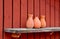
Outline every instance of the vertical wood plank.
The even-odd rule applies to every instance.
[[[42,1],[39,0],[39,17],[40,19],[41,11],[41,3],[40,2]],[[39,38],[41,39],[41,33],[39,33]]]
[[[26,26],[27,14],[27,0],[21,0],[21,27],[25,28]]]
[[[60,0],[59,1],[59,28],[60,26]],[[59,39],[60,39],[60,31],[59,33]]]
[[[51,27],[54,27],[54,8],[55,10],[54,5],[54,0],[51,0]],[[55,33],[54,32],[51,36],[51,39],[55,39],[54,38]]]
[[[40,0],[40,5],[39,3],[40,7],[40,16],[43,15],[45,15],[45,0]],[[40,35],[40,39],[45,39],[45,33],[41,33]]]
[[[11,25],[12,19],[12,0],[4,0],[4,19],[5,17],[4,22],[4,26],[5,28],[9,28],[13,26],[11,26],[12,24]]]
[[[19,28],[20,26],[20,0],[13,0],[13,27],[15,28]]]
[[[51,0],[51,27],[54,27],[54,0]]]
[[[27,14],[27,0],[21,0],[21,28],[25,28],[26,26]],[[27,34],[23,33],[21,35],[21,39],[27,39]]]
[[[34,0],[34,10],[35,8],[34,13],[34,19],[36,17],[40,18],[39,15],[39,0]],[[35,39],[39,39],[39,33],[35,33]]]
[[[12,0],[4,0],[4,29],[7,28],[11,28],[12,26]],[[8,33],[4,33],[4,39],[11,39],[11,35]]]
[[[20,28],[21,26],[21,18],[20,7],[20,0],[13,0],[13,28]],[[19,37],[18,39],[20,39]]]
[[[59,0],[55,0],[55,27],[59,27]],[[59,32],[55,32],[55,39],[59,39]]]
[[[46,22],[47,26],[45,27],[50,27],[50,0],[46,0]],[[50,39],[50,33],[45,33],[46,37],[46,39]]]
[[[35,39],[40,39],[39,36],[40,33],[35,33]]]
[[[39,18],[39,0],[35,0],[34,3],[35,1],[35,7],[34,5],[35,9],[35,15],[34,13],[35,17],[38,16]]]
[[[47,27],[50,27],[50,0],[46,0],[46,19]]]
[[[59,32],[55,32],[55,39],[59,39],[60,37],[59,36]]]
[[[28,0],[28,13],[33,13],[33,0]]]
[[[55,0],[55,27],[58,27],[59,25],[59,0]]]
[[[46,33],[45,36],[46,34],[46,39],[50,39],[50,33]]]
[[[28,0],[27,3],[28,1],[27,5],[28,3],[28,8],[27,6],[28,12],[27,10],[28,13],[26,14],[32,13],[33,15],[33,0]],[[28,39],[34,39],[34,34],[32,33],[28,33]]]
[[[45,0],[40,0],[40,13],[41,15],[45,15]]]
[[[3,23],[2,25],[3,21],[3,10],[2,12],[3,8],[2,4],[3,6],[3,2],[4,1],[0,0],[0,39],[4,39],[2,38],[3,34],[3,31],[2,33],[3,29]]]
[[[45,33],[43,32],[41,33],[40,34],[40,39],[45,39]]]
[[[28,33],[28,39],[34,39],[34,34],[32,33]]]

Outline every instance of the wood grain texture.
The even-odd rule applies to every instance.
[[[12,0],[4,0],[4,26],[5,28],[9,28],[12,27],[12,23],[11,25],[12,21]]]
[[[12,26],[12,0],[4,0],[4,29],[7,28],[11,28]],[[11,39],[11,37],[9,33],[4,33],[4,39]]]
[[[32,13],[34,16],[33,11],[33,0],[27,0],[27,14]],[[28,33],[27,38],[28,39],[34,39],[34,34],[32,33]],[[28,18],[27,17],[27,19],[28,19]]]
[[[13,27],[15,28],[19,28],[20,26],[20,18],[21,20],[20,15],[20,0],[13,0]]]
[[[46,37],[46,39],[50,39],[50,33],[46,32],[48,33],[45,33]]]
[[[41,15],[45,15],[45,0],[40,0],[40,13]]]
[[[27,6],[28,10],[28,13],[33,13],[33,0],[28,0],[28,8]]]
[[[55,3],[54,0],[51,0],[51,7],[50,5],[51,9],[51,27],[55,27],[54,24],[54,18],[55,14],[54,16],[55,11],[54,13],[55,9],[55,5],[54,7]],[[51,39],[54,39],[55,35],[55,34],[54,32],[51,36]]]
[[[55,0],[55,27],[59,26],[59,0]]]
[[[26,39],[34,39],[34,34],[32,33],[28,33],[28,38]]]
[[[60,12],[59,14],[59,28],[60,26]],[[60,0],[59,1],[59,13],[60,11]],[[59,39],[60,39],[60,31],[59,33]]]
[[[20,7],[20,0],[13,0],[13,28],[20,28],[21,26],[21,18]],[[11,39],[16,39],[14,38],[13,38]],[[19,37],[18,39],[20,39]]]
[[[40,39],[45,39],[45,33],[43,32],[41,33],[40,34]]]
[[[51,0],[51,27],[54,27],[54,12],[55,14],[54,9],[55,9],[54,6],[54,0]]]
[[[40,18],[39,15],[39,0],[34,0],[34,10],[35,8],[34,13],[34,19],[36,17]],[[35,39],[39,39],[39,33],[35,33],[34,38]]]
[[[35,18],[36,16],[39,17],[39,0],[35,0],[34,2],[35,4],[34,9],[35,7],[35,14],[34,12]]]
[[[43,15],[45,16],[45,12],[46,8],[45,9],[46,3],[45,5],[45,0],[40,0],[40,5],[39,3],[40,7],[40,16]],[[45,33],[41,33],[40,35],[40,39],[45,39]]]
[[[59,32],[55,32],[55,39],[60,39]]]
[[[50,27],[51,26],[50,23],[50,0],[46,0],[46,15],[45,19],[46,17],[46,22],[47,26],[45,27]]]
[[[27,0],[21,0],[21,28],[26,28],[26,24],[27,18]],[[23,33],[21,35],[21,39],[27,39],[27,34]]]
[[[55,0],[55,17],[54,15],[55,19],[55,27],[57,27],[58,26],[59,28],[59,0]],[[55,39],[59,39],[59,32],[56,32],[55,35]]]
[[[60,18],[59,17],[60,17],[60,0],[13,0],[13,5],[12,5],[12,0],[4,0],[4,30],[5,28],[12,28],[13,27],[13,28],[20,28],[21,27],[21,28],[26,28],[27,14],[29,14],[29,13],[33,13],[35,19],[35,16],[38,16],[40,18],[41,15],[45,15],[46,17],[47,26],[46,27],[60,27],[60,21],[59,20]],[[60,39],[60,35],[59,36],[60,32],[55,32],[51,36],[50,33],[44,33],[43,31],[42,33],[28,33],[28,34],[27,33],[22,33],[20,38],[17,39]],[[3,11],[2,10],[3,10],[3,6],[2,5],[3,5],[2,1],[3,2],[3,0],[0,0],[0,39],[13,39],[13,38],[11,38],[11,34],[10,33],[4,33],[4,36],[2,31],[3,31],[2,27],[3,28],[3,25],[2,24],[3,24]],[[2,38],[2,36],[4,37]],[[13,14],[13,16],[12,15]],[[12,20],[12,19],[14,19]],[[12,25],[14,25],[12,26]],[[13,7],[13,8],[12,8]],[[12,17],[13,17],[13,18]],[[13,21],[13,22],[12,22]]]
[[[26,27],[27,15],[27,0],[21,0],[21,27],[25,28]]]
[[[50,27],[51,26],[50,23],[50,18],[51,20],[50,15],[50,0],[46,0],[45,3],[46,1],[46,25],[47,23],[46,27]],[[46,37],[46,39],[50,39],[50,33],[45,33]]]
[[[35,39],[40,39],[40,33],[35,33]]]
[[[2,30],[3,32],[2,28],[3,30],[3,10],[2,12],[3,8],[2,4],[4,4],[2,2],[4,1],[0,0],[0,39],[2,39],[3,34]]]

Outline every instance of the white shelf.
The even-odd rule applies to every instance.
[[[10,33],[30,33],[41,32],[55,32],[60,31],[60,27],[48,27],[44,28],[37,28],[39,29],[35,28],[7,28],[3,31]]]

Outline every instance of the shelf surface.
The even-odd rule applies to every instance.
[[[8,28],[4,29],[5,32],[12,33],[29,33],[40,32],[55,32],[60,31],[60,27],[48,27],[44,28]]]

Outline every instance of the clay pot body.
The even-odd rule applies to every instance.
[[[41,27],[41,23],[38,17],[35,17],[34,20],[34,27],[36,28],[40,28]]]
[[[40,18],[41,22],[41,27],[46,27],[46,25],[45,16],[41,16],[41,20]]]
[[[28,19],[26,25],[27,28],[33,28],[34,26],[33,15],[34,14],[28,14]]]

